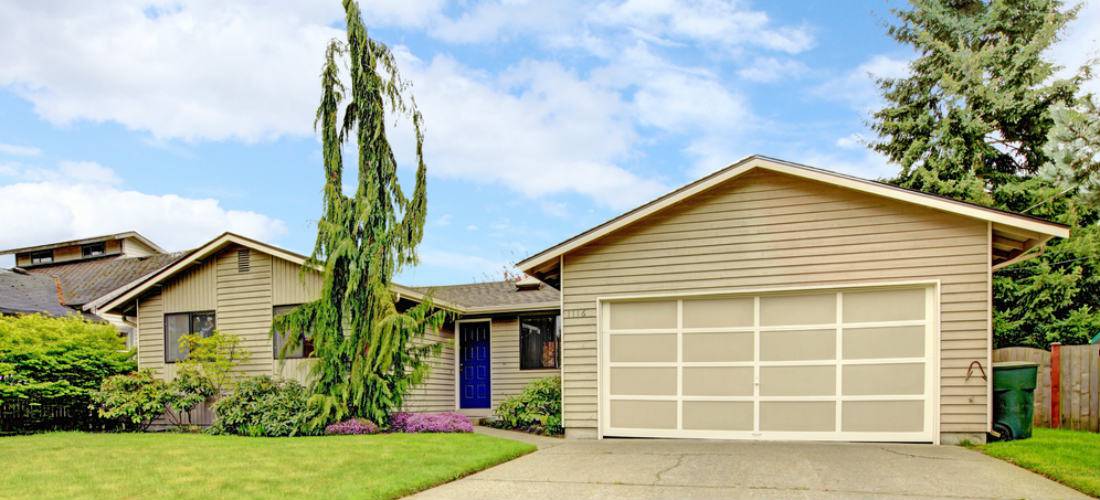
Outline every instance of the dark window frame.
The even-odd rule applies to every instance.
[[[96,257],[106,255],[106,242],[95,242],[81,245],[81,254],[82,258]]]
[[[48,250],[43,250],[29,253],[30,265],[45,264],[54,263],[55,257],[53,248]]]
[[[212,320],[212,327],[209,333],[202,335],[207,338],[217,329],[217,315],[215,310],[204,310],[202,311],[192,311],[172,313],[164,313],[163,318],[164,363],[168,364],[172,364],[180,361],[186,358],[186,353],[181,353],[180,359],[169,359],[169,350],[171,333],[169,332],[168,323],[170,317],[174,317],[186,315],[188,318],[188,325],[189,331],[183,335],[195,334],[194,327],[195,317],[209,315]],[[175,340],[178,344],[179,339]]]
[[[307,334],[303,339],[301,347],[302,349],[302,355],[289,355],[282,359],[307,359],[314,358],[314,348],[312,339]],[[302,304],[286,304],[273,306],[272,311],[272,317],[273,319],[301,305]],[[280,348],[279,341],[282,334],[276,331],[272,336],[273,358],[278,361]],[[281,314],[277,312],[280,309],[286,309]]]
[[[519,329],[519,362],[521,371],[534,370],[560,370],[561,362],[561,318],[559,314],[537,314],[523,315],[518,317]],[[548,366],[542,363],[542,356],[539,357],[539,363],[534,367],[524,355],[529,336],[523,324],[526,320],[541,320],[552,319],[554,350],[554,362],[553,366]],[[548,339],[542,338],[540,344],[544,346]]]

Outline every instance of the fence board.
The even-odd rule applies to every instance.
[[[1069,429],[1100,432],[1100,416],[1097,408],[1100,390],[1100,361],[1096,358],[1100,357],[1100,346],[1094,345],[1061,345],[1062,355],[1063,385],[1061,390],[1063,423],[1065,427]]]
[[[993,350],[993,362],[1012,361],[1023,361],[1039,363],[1039,368],[1036,389],[1034,395],[1035,406],[1034,413],[1034,425],[1042,427],[1049,427],[1051,422],[1051,372],[1050,368],[1051,356],[1049,351],[1027,347],[1010,347]]]

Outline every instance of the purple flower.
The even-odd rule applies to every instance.
[[[391,428],[392,432],[416,433],[426,432],[431,433],[462,432],[473,432],[473,427],[468,417],[455,412],[429,413],[420,413],[398,412],[391,415]]]
[[[378,426],[368,420],[357,418],[353,418],[344,421],[328,425],[325,429],[325,435],[349,435],[374,434],[379,431]]]

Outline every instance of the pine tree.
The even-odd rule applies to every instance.
[[[323,151],[324,177],[323,206],[316,242],[307,267],[323,268],[323,285],[320,299],[301,306],[276,321],[272,330],[288,332],[287,349],[296,347],[308,331],[318,360],[313,366],[312,404],[317,411],[316,426],[353,415],[379,423],[386,422],[390,413],[400,408],[409,389],[421,382],[428,370],[427,357],[441,352],[441,344],[422,341],[425,333],[442,325],[443,313],[434,309],[430,299],[402,312],[398,310],[390,286],[394,273],[417,260],[415,250],[422,237],[426,210],[426,167],[423,156],[422,118],[399,72],[393,55],[386,45],[370,38],[355,0],[344,0],[347,29],[346,44],[334,39],[327,47],[321,78],[322,92],[315,123],[320,128]],[[385,123],[387,113],[410,118],[416,139],[416,182],[411,198],[406,197],[398,181],[397,163],[386,134]],[[344,195],[342,146],[351,139],[358,145],[358,175],[353,196]],[[347,90],[341,81],[338,62],[344,59],[349,70],[350,99],[345,103]]]

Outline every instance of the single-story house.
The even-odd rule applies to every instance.
[[[564,424],[568,438],[635,437],[934,442],[984,441],[991,424],[991,350],[992,270],[1025,258],[1051,237],[1068,237],[1068,227],[1029,216],[982,207],[766,157],[752,156],[538,253],[516,265],[522,271],[562,291],[562,358]]]

